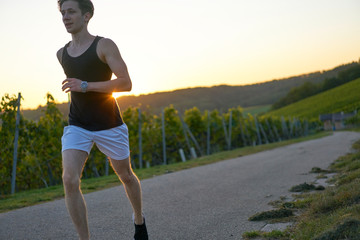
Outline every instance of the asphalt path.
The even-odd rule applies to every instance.
[[[259,230],[264,226],[264,222],[251,222],[247,219],[255,213],[271,209],[269,202],[277,200],[282,196],[290,196],[289,190],[292,186],[305,182],[311,182],[315,180],[316,174],[309,173],[312,167],[327,168],[335,159],[351,151],[351,144],[360,138],[360,133],[350,132],[337,132],[330,136],[290,145],[275,149],[190,169],[151,178],[142,181],[144,207],[150,240],[239,240],[244,231]],[[64,199],[54,201],[0,214],[0,239],[27,239],[31,240],[44,239],[62,239],[67,240],[78,239],[65,205]],[[95,240],[132,239],[134,229],[131,217],[131,207],[121,186],[84,195],[87,203],[91,239]]]

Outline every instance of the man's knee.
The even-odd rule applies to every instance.
[[[76,176],[65,171],[64,172],[62,176],[63,184],[65,188],[66,192],[70,192],[77,191],[79,190],[80,182],[80,177],[78,176]]]
[[[133,172],[131,170],[129,171],[125,171],[119,174],[119,177],[122,183],[126,185],[127,184],[131,183],[135,181],[137,181],[137,179]]]
[[[116,160],[110,159],[112,167],[120,179],[122,183],[126,185],[126,184],[131,183],[138,180],[134,173],[130,165],[130,158],[125,158],[127,159],[120,160]]]
[[[81,174],[82,174],[82,170],[86,161],[87,157],[87,153],[83,151],[71,149],[63,151],[63,162],[62,160],[63,168],[63,172],[62,176],[63,182],[65,189],[66,192],[78,191],[79,190]]]

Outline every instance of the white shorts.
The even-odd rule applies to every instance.
[[[62,142],[62,152],[69,149],[75,149],[84,151],[89,154],[91,149],[95,143],[100,151],[112,159],[117,160],[121,160],[126,159],[130,156],[128,133],[128,129],[125,123],[121,124],[123,125],[117,127],[105,130],[97,131],[90,131],[77,126],[71,125],[64,127],[63,135],[61,140]]]

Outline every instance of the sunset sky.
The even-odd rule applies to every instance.
[[[131,93],[136,95],[199,86],[211,86],[223,84],[234,85],[244,85],[329,69],[342,64],[360,60],[360,0],[181,0],[93,0],[95,7],[94,17],[90,20],[89,27],[90,34],[109,37],[117,44],[126,63],[133,83],[133,89]],[[23,96],[22,108],[35,108],[46,103],[46,92],[52,93],[58,103],[67,101],[67,95],[61,91],[61,83],[66,77],[56,57],[56,51],[72,39],[66,31],[55,0],[0,0],[1,57],[0,61],[1,97],[6,93],[17,95],[20,91]]]

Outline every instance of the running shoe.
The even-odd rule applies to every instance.
[[[134,240],[148,240],[148,235],[146,226],[145,222],[145,218],[144,217],[144,221],[142,225],[136,225],[134,222],[135,227],[135,231]]]

